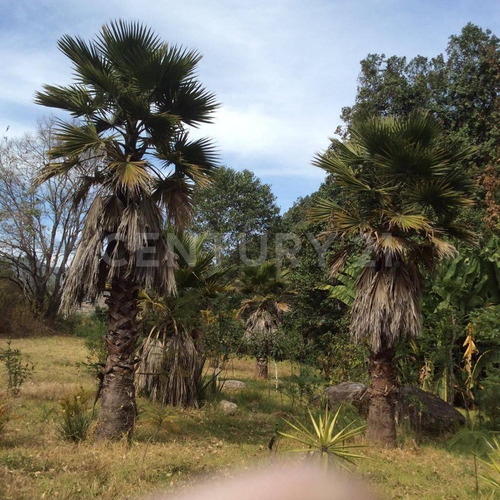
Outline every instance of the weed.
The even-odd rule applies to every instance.
[[[60,436],[64,439],[78,443],[86,439],[91,422],[93,418],[93,412],[89,407],[88,403],[89,399],[84,393],[81,388],[79,391],[64,398],[61,402],[61,406],[62,412],[60,421],[57,426],[57,430]]]
[[[12,404],[7,394],[0,394],[0,436],[1,436],[7,423],[8,423],[11,417]]]

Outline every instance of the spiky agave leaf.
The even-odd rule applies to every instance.
[[[480,475],[480,477],[492,486],[493,486],[495,490],[500,490],[500,442],[497,438],[493,437],[492,442],[488,442],[489,449],[487,454],[488,456],[486,460],[481,459],[483,458],[478,457],[479,460],[488,467],[492,474],[493,475]]]
[[[287,424],[295,433],[279,432],[280,435],[297,442],[305,446],[305,448],[294,449],[293,452],[305,452],[318,454],[324,458],[324,465],[327,466],[329,458],[340,459],[340,465],[343,462],[354,463],[354,459],[359,458],[367,458],[353,451],[365,446],[354,444],[347,442],[353,438],[361,434],[364,430],[365,426],[354,427],[355,421],[350,422],[347,426],[338,428],[338,419],[342,408],[341,405],[333,415],[326,407],[324,417],[320,414],[316,420],[310,410],[308,413],[313,429],[312,431],[294,417],[294,422],[284,419]]]

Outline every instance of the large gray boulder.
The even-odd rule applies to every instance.
[[[229,391],[227,392],[235,391],[239,391],[247,389],[247,385],[245,382],[237,380],[225,380],[220,382],[224,391]]]
[[[424,391],[417,387],[409,386],[403,386],[400,390],[396,408],[396,412],[399,422],[405,419],[408,420],[412,428],[419,432],[435,435],[444,433],[453,432],[460,426],[465,424],[465,417],[452,406],[434,394]]]
[[[368,414],[369,396],[368,398],[367,388],[364,384],[356,382],[342,382],[342,383],[329,387],[325,391],[325,396],[327,397],[329,405],[334,408],[342,404],[347,403],[351,404],[359,411],[362,416],[366,417]]]
[[[412,386],[404,386],[400,388],[396,404],[396,415],[399,423],[406,419],[412,428],[418,432],[435,435],[452,432],[465,423],[465,417],[451,405],[433,394]],[[344,382],[325,389],[325,394],[331,407],[335,408],[342,404],[348,403],[353,405],[364,418],[368,417],[369,401],[368,387],[361,383],[353,382]]]

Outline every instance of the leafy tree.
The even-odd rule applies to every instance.
[[[189,220],[193,185],[206,183],[215,166],[214,148],[207,139],[188,141],[188,127],[211,121],[211,116],[217,105],[214,95],[206,91],[196,77],[195,70],[201,56],[196,52],[166,44],[148,28],[136,22],[117,21],[104,26],[96,38],[88,43],[81,38],[65,35],[58,41],[59,48],[72,62],[75,83],[68,86],[45,85],[43,91],[37,93],[36,103],[68,111],[77,122],[58,122],[57,143],[50,152],[51,162],[44,170],[41,181],[75,172],[80,175],[80,186],[74,195],[75,203],[85,197],[93,187],[97,194],[85,218],[85,224],[77,250],[64,284],[62,307],[66,311],[85,297],[94,298],[109,285],[109,321],[106,341],[108,352],[104,374],[98,429],[99,438],[115,439],[132,431],[136,413],[134,387],[135,347],[139,335],[137,321],[139,288],[154,288],[170,293],[175,292],[174,257],[163,230],[167,221],[178,226],[184,226]],[[91,170],[85,168],[82,158],[97,157],[100,163]]]
[[[192,229],[197,233],[206,232],[211,233],[220,238],[221,252],[223,256],[230,257],[234,263],[238,258],[237,252],[243,242],[246,246],[245,253],[250,258],[256,258],[260,255],[261,237],[268,238],[270,232],[275,231],[279,218],[279,209],[275,202],[276,200],[269,185],[262,183],[249,169],[238,172],[231,168],[221,167],[217,171],[210,185],[200,187],[195,191],[194,202],[195,212]],[[266,240],[269,250],[271,242]],[[270,258],[266,253],[263,258]]]
[[[461,210],[471,202],[465,195],[470,188],[470,182],[458,165],[470,154],[470,149],[456,141],[449,145],[442,144],[442,127],[428,114],[410,113],[406,118],[375,118],[357,123],[351,130],[351,140],[343,142],[334,139],[330,150],[316,158],[315,164],[332,175],[348,201],[341,206],[333,199],[318,200],[311,210],[311,219],[329,222],[329,231],[344,237],[345,245],[331,258],[331,272],[335,273],[343,267],[350,256],[356,254],[368,254],[371,260],[361,271],[356,281],[356,296],[351,311],[351,333],[355,341],[367,340],[370,350],[370,372],[371,378],[368,435],[371,440],[389,448],[396,445],[394,406],[397,389],[394,376],[394,349],[397,339],[415,336],[420,329],[420,305],[422,282],[422,269],[431,269],[439,260],[456,254],[455,247],[445,239],[449,237],[473,241],[473,234],[454,222]]]
[[[54,323],[60,304],[63,279],[83,225],[83,216],[89,203],[82,203],[75,207],[73,203],[73,194],[77,186],[78,180],[76,176],[72,175],[51,179],[41,186],[35,186],[37,176],[48,160],[48,151],[55,142],[53,122],[46,120],[40,123],[36,133],[19,139],[5,140],[0,146],[0,258],[3,263],[0,279],[6,280],[15,285],[23,295],[34,315]],[[87,168],[92,168],[94,164],[89,164]]]
[[[307,222],[307,214],[318,198],[342,196],[333,184],[331,178],[327,178],[318,191],[309,196],[299,199],[283,216],[282,227],[284,231],[292,233],[298,238],[299,248],[294,256],[295,262],[290,267],[287,277],[294,292],[290,297],[291,311],[284,319],[284,327],[287,332],[293,331],[303,336],[305,348],[301,354],[301,361],[316,365],[322,369],[326,377],[330,378],[332,365],[336,361],[327,359],[327,347],[337,342],[337,337],[343,337],[343,329],[340,325],[341,319],[345,316],[347,308],[340,301],[331,299],[328,289],[323,286],[329,254],[339,248],[341,242],[330,235],[323,237],[326,226],[321,221],[313,224]]]

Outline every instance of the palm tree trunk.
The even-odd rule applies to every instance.
[[[395,406],[398,389],[394,376],[393,359],[395,353],[391,350],[385,350],[375,354],[371,352],[370,359],[370,367],[371,385],[369,391],[370,398],[369,411],[367,422],[368,431],[367,432],[369,441],[385,448],[395,448],[397,444],[396,436],[395,413]]]
[[[101,395],[101,404],[97,434],[98,438],[114,440],[130,434],[134,427],[136,411],[134,377],[135,365],[135,349],[139,334],[136,318],[138,311],[137,297],[139,287],[125,277],[121,276],[113,279],[110,295],[106,301],[109,308],[109,317],[108,330],[106,336],[107,356]]]
[[[267,379],[268,377],[268,359],[263,357],[261,357],[256,359],[255,372],[255,378],[260,379]]]

